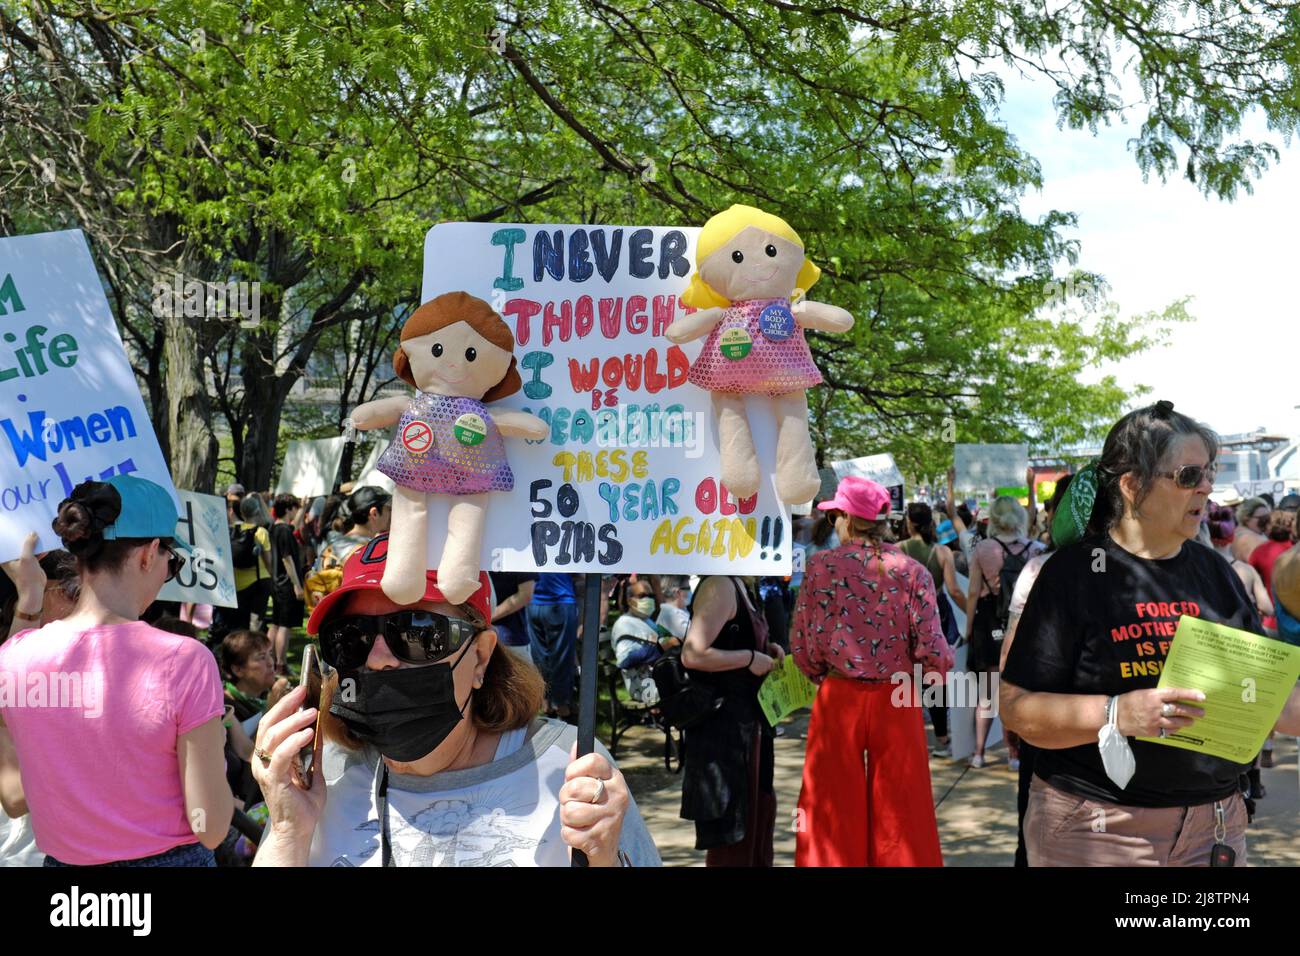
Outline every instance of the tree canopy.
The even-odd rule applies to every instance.
[[[1079,250],[1062,234],[1074,221],[1068,210],[1026,219],[1019,199],[1042,183],[1040,168],[998,121],[999,66],[1049,78],[1060,122],[1080,129],[1136,116],[1133,156],[1146,175],[1189,177],[1205,194],[1231,200],[1277,158],[1276,145],[1242,137],[1243,118],[1257,108],[1280,137],[1294,131],[1299,106],[1300,12],[1290,5],[1235,2],[950,0],[946,3],[647,0],[520,3],[159,0],[153,3],[7,1],[0,5],[0,229],[7,233],[76,226],[86,230],[179,485],[207,490],[217,476],[217,428],[231,432],[232,470],[250,488],[270,485],[286,401],[309,368],[342,383],[342,404],[328,430],[389,378],[376,364],[405,310],[417,303],[423,233],[445,220],[693,224],[737,201],[785,216],[825,272],[815,296],[848,308],[859,319],[850,337],[811,337],[828,383],[811,396],[814,436],[825,459],[890,450],[908,472],[934,475],[946,466],[952,441],[1024,440],[1045,449],[1095,438],[1131,398],[1111,379],[1081,383],[1080,371],[1149,347],[1186,314],[1183,301],[1156,313],[1127,317],[1106,301],[1103,277],[1071,274]],[[152,290],[177,272],[200,280],[259,282],[258,318],[158,315]],[[1143,100],[1125,103],[1124,77],[1137,78]]]

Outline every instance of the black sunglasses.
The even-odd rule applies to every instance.
[[[414,664],[424,664],[442,661],[460,648],[477,633],[478,628],[469,621],[423,610],[407,610],[384,615],[352,615],[336,617],[324,623],[319,633],[322,658],[339,671],[357,671],[363,666],[378,636],[382,635],[389,649],[399,661]]]
[[[165,542],[160,542],[160,548],[164,550],[168,553],[167,575],[165,581],[169,582],[176,578],[185,561],[185,557],[178,552],[171,543]]]
[[[1185,465],[1180,467],[1173,472],[1157,472],[1156,477],[1172,478],[1180,489],[1192,489],[1198,487],[1207,475],[1212,485],[1217,474],[1217,464],[1211,464],[1206,466],[1194,465]]]

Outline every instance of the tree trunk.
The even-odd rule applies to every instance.
[[[179,488],[212,494],[217,468],[218,442],[212,428],[211,408],[207,393],[198,332],[195,319],[174,315],[162,318],[165,328],[164,348],[166,373],[167,429],[170,439],[169,462],[174,483]]]

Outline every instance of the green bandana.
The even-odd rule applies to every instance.
[[[1084,537],[1095,505],[1098,488],[1095,461],[1082,468],[1073,478],[1062,500],[1058,505],[1053,519],[1051,531],[1054,547],[1060,548],[1076,542]]]

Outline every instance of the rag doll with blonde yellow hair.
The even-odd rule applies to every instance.
[[[778,426],[775,471],[778,496],[789,504],[812,500],[821,484],[808,429],[807,389],[823,382],[805,340],[804,329],[841,333],[852,328],[853,317],[841,308],[804,298],[820,275],[820,270],[806,255],[801,239],[783,219],[750,206],[735,205],[711,218],[702,229],[697,242],[697,267],[681,303],[698,310],[671,323],[664,334],[678,345],[708,335],[701,352],[692,365],[687,380],[711,392],[718,423],[722,481],[738,500],[758,492],[762,473],[747,414],[745,395],[767,395]]]

